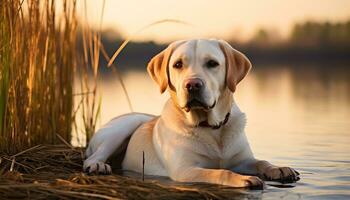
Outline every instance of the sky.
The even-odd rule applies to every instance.
[[[153,40],[157,42],[167,42],[179,39],[202,37],[207,38],[207,37],[227,39],[234,38],[244,41],[252,37],[256,30],[262,27],[274,32],[282,38],[287,37],[290,32],[292,25],[297,22],[302,22],[306,20],[323,21],[345,21],[350,19],[350,0],[255,0],[246,0],[242,1],[234,0],[127,0],[105,0],[102,24],[102,29],[115,29],[124,37],[132,36],[133,39],[138,41]],[[87,17],[89,24],[96,27],[100,24],[101,12],[103,5],[103,0],[87,0],[87,7],[88,13]],[[188,24],[172,23],[164,23],[149,27],[142,31],[138,31],[142,28],[154,22],[166,19],[173,19],[186,22]],[[84,18],[84,9],[80,8],[78,10],[80,18]]]

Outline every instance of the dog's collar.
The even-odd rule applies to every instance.
[[[221,128],[223,126],[227,123],[230,116],[230,113],[227,113],[224,120],[219,123],[219,125],[210,125],[207,120],[205,121],[200,122],[198,125],[198,127],[208,128],[217,129]]]

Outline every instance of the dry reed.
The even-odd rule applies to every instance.
[[[83,94],[87,94],[82,96],[81,97],[81,115],[84,127],[84,132],[86,143],[88,143],[95,131],[97,121],[99,117],[101,106],[101,99],[98,98],[97,90],[98,88],[98,72],[100,55],[101,47],[101,28],[97,30],[90,28],[87,18],[87,3],[88,2],[84,1],[84,12],[85,16],[84,22],[82,25],[82,35],[83,55],[83,59],[79,60],[80,80],[80,88]],[[103,0],[102,13],[100,20],[100,24],[102,24],[104,6],[106,2]],[[92,71],[92,81],[91,78],[91,69]],[[93,83],[91,86],[91,82]]]
[[[75,1],[62,1],[62,15],[56,15],[55,1],[42,1],[30,0],[26,1],[14,0],[2,0],[0,6],[0,98],[0,149],[9,153],[17,152],[34,145],[46,143],[56,144],[56,133],[62,136],[65,140],[70,141],[73,118],[72,114],[73,108],[73,83],[76,66],[76,29],[77,23],[75,15]]]

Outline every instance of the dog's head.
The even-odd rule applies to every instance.
[[[232,93],[236,90],[236,86],[247,74],[251,67],[250,61],[240,52],[232,48],[227,42],[220,40],[208,40],[201,39],[197,40],[178,41],[171,44],[164,50],[153,58],[148,65],[148,71],[153,80],[159,85],[162,94],[168,88],[170,92],[172,99],[176,104],[180,108],[185,112],[200,111],[209,112],[217,106],[222,107],[222,101],[226,101],[223,94]],[[225,114],[229,111],[220,110]]]

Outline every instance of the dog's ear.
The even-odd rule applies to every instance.
[[[167,89],[168,85],[168,67],[171,55],[174,50],[182,41],[178,41],[180,42],[175,42],[170,44],[167,48],[152,58],[150,62],[149,62],[147,66],[147,70],[152,79],[158,84],[160,88],[160,92],[162,93]]]
[[[236,50],[229,45],[226,41],[220,40],[219,41],[219,45],[224,54],[225,58],[226,68],[226,84],[229,89],[233,92],[235,91],[236,87],[236,86],[247,74],[251,68],[252,66],[248,58],[242,53]]]

